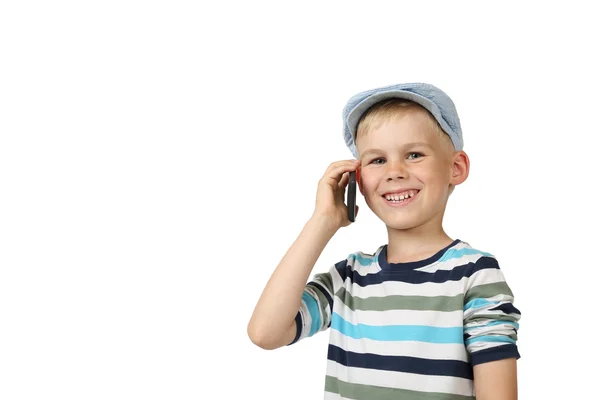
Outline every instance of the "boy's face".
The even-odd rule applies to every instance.
[[[390,228],[403,230],[425,225],[435,224],[437,220],[441,223],[448,197],[452,175],[452,159],[454,151],[450,141],[445,142],[432,127],[426,111],[414,110],[406,114],[395,117],[357,138],[356,144],[361,162],[360,181],[359,188],[371,210]],[[407,189],[413,189],[414,197],[402,202],[392,202],[383,196],[388,193],[403,192]]]

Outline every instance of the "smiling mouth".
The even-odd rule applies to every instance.
[[[398,204],[406,202],[410,202],[420,191],[421,190],[412,190],[399,194],[394,194],[381,196],[386,200],[386,202],[394,204]]]

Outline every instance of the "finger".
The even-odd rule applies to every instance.
[[[339,188],[344,188],[347,186],[349,179],[349,173],[347,172],[345,172],[340,180],[339,185],[338,183]]]
[[[324,176],[322,177],[321,182],[329,186],[334,190],[338,189],[342,179],[344,173],[356,170],[360,163],[356,160],[352,161],[347,160],[341,162],[333,163],[328,169]],[[345,182],[343,187],[347,186],[347,182]]]
[[[348,167],[354,167],[354,168],[359,165],[359,161],[357,160],[340,160],[342,161],[337,161],[330,164],[327,169],[325,173],[329,175],[332,171],[337,171],[341,168]]]
[[[359,166],[358,162],[348,162],[350,163],[345,163],[338,165],[334,167],[330,167],[325,173],[324,178],[333,179],[338,183],[339,183],[342,176],[345,172],[355,171]]]

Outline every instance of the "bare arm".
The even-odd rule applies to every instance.
[[[317,217],[312,217],[306,224],[297,239],[289,249],[272,275],[265,288],[257,304],[248,326],[248,335],[255,344],[266,349],[274,349],[289,344],[294,339],[296,331],[295,318],[299,310],[303,289],[316,262],[326,245],[338,229],[330,226],[327,220]]]
[[[332,163],[319,183],[315,211],[296,240],[286,253],[270,278],[259,299],[247,328],[248,334],[253,343],[264,349],[274,349],[291,343],[295,337],[296,329],[295,318],[300,308],[303,291],[314,265],[327,244],[340,227],[348,226],[347,209],[344,203],[345,188],[348,182],[348,171],[355,170],[359,165],[356,160],[346,160]]]
[[[476,400],[518,400],[517,379],[517,365],[515,357],[496,361],[479,364],[474,366],[474,381]]]

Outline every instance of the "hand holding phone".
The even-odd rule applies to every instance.
[[[313,216],[321,219],[329,225],[328,227],[338,229],[350,225],[354,220],[357,214],[356,197],[356,184],[361,185],[359,165],[359,160],[339,160],[331,163],[328,167],[323,176],[319,181]],[[349,204],[346,202],[346,194]]]

